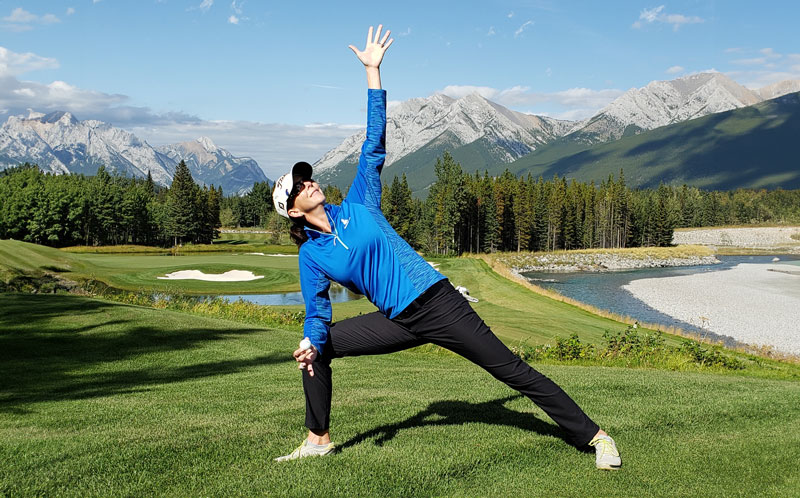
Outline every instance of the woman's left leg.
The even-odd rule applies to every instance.
[[[559,386],[516,356],[495,336],[460,293],[447,283],[438,294],[410,317],[393,320],[421,338],[457,353],[483,368],[496,378],[528,397],[568,433],[572,443],[578,446],[587,445],[600,429]]]

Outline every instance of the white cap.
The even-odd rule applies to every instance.
[[[298,162],[292,168],[290,172],[280,177],[275,183],[273,194],[273,202],[277,213],[289,219],[288,210],[288,199],[296,182],[303,180],[310,180],[312,175],[312,166],[306,162]]]

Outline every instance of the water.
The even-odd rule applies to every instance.
[[[645,278],[658,278],[683,275],[689,275],[702,272],[723,271],[743,263],[770,264],[775,256],[718,256],[719,264],[684,267],[655,268],[601,272],[528,272],[521,274],[538,286],[554,290],[563,295],[598,308],[618,314],[632,317],[640,321],[678,327],[685,330],[707,335],[713,335],[701,328],[701,324],[692,324],[677,320],[650,307],[621,287],[632,281]],[[792,262],[800,265],[800,256],[778,255],[781,263]]]
[[[261,305],[303,305],[304,301],[301,292],[289,292],[287,293],[265,294],[228,295],[210,296],[207,297],[219,297],[227,300],[233,302],[239,299]],[[330,299],[332,303],[337,303],[355,300],[363,297],[362,295],[356,294],[340,286],[332,286],[329,291]]]

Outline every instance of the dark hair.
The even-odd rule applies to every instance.
[[[304,216],[302,217],[290,217],[291,224],[290,229],[290,237],[292,241],[296,244],[298,248],[306,241],[308,240],[308,236],[305,231],[306,221]]]
[[[304,216],[298,217],[294,217],[288,216],[291,224],[290,229],[290,239],[296,244],[298,248],[306,241],[308,240],[308,236],[305,232],[306,221]],[[287,200],[287,212],[293,208],[294,202],[297,194],[295,191],[297,186],[294,186]]]

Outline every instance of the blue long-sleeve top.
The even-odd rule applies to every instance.
[[[299,249],[299,268],[302,292],[306,308],[304,333],[321,354],[327,342],[331,320],[331,305],[328,292],[331,280],[367,297],[387,318],[394,318],[433,284],[445,278],[413,250],[392,228],[381,211],[381,186],[380,175],[385,160],[386,110],[386,90],[368,89],[368,114],[366,139],[362,147],[356,176],[345,199],[340,206],[328,204],[324,206],[332,232],[327,233],[306,229],[309,238]]]

